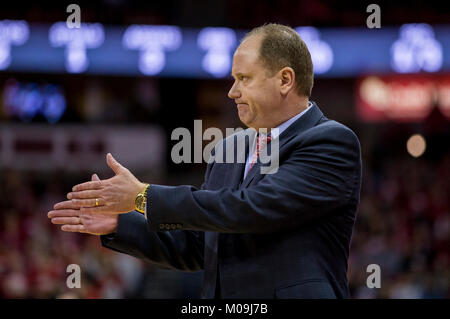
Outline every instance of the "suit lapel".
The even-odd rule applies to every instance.
[[[243,181],[242,182],[242,186],[240,186],[246,188],[249,184],[257,174],[257,172],[259,172],[260,163],[259,158],[257,161],[249,171],[247,174],[247,175]]]

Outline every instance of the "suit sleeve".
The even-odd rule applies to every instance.
[[[337,125],[325,128],[320,134],[312,134],[291,151],[285,158],[280,158],[280,166],[277,173],[265,176],[257,183],[246,188],[237,190],[226,188],[215,190],[199,190],[191,186],[170,186],[152,185],[149,190],[151,217],[148,221],[150,230],[157,230],[160,225],[167,223],[180,223],[184,229],[230,233],[265,233],[293,229],[324,216],[338,212],[359,192],[361,173],[360,145],[356,135],[346,127]]]
[[[164,269],[170,269],[186,271],[199,271],[204,269],[204,232],[188,230],[164,231],[149,231],[149,226],[143,215],[134,211],[119,216],[118,226],[116,232],[112,234],[101,236],[101,242],[104,247],[142,259]],[[202,189],[206,186],[209,174],[212,164],[209,164],[205,175],[205,180]],[[149,220],[153,219],[153,212],[148,212]]]
[[[203,269],[203,260],[204,234],[200,232],[180,230],[171,232],[150,232],[147,227],[147,222],[142,214],[135,211],[119,215],[119,221],[116,233],[108,235],[101,236],[102,245],[115,251],[127,254],[147,261],[161,268],[188,271],[198,271]]]

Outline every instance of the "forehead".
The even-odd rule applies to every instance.
[[[253,69],[256,67],[261,66],[259,62],[259,52],[261,41],[260,36],[252,36],[241,43],[235,52],[233,58],[233,62],[232,73],[234,74],[245,71],[251,68]]]

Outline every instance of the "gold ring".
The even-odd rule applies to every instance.
[[[95,200],[95,206],[99,206],[99,201],[97,197]]]

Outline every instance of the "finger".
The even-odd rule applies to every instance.
[[[107,163],[110,168],[117,174],[118,174],[124,171],[126,168],[121,165],[120,163],[115,160],[111,154],[112,153],[108,153],[106,159],[107,159]]]
[[[48,218],[63,217],[78,217],[80,214],[81,213],[79,209],[59,209],[57,210],[53,210],[48,212]]]
[[[99,198],[101,195],[101,191],[99,190],[87,190],[85,191],[71,192],[67,194],[67,198],[70,199],[84,199]]]
[[[68,209],[75,209],[77,208],[70,199],[66,201],[60,202],[55,204],[53,207],[55,210]]]
[[[93,174],[91,178],[92,181],[100,181],[100,180],[97,174]]]
[[[89,181],[91,182],[80,183],[82,184],[75,185],[72,189],[73,192],[77,191],[92,190],[98,190],[102,188],[102,182],[100,181]]]
[[[76,232],[85,233],[86,231],[84,225],[63,225],[62,227],[61,225],[61,230],[68,232]]]
[[[86,212],[85,210],[91,208],[81,208],[80,210],[80,214],[79,216],[82,221],[85,220],[89,220],[96,216],[111,216],[111,213],[104,212],[100,212],[96,211],[94,213],[90,212]],[[93,209],[95,209],[94,207]]]
[[[78,217],[54,217],[56,218],[52,218],[51,221],[54,224],[59,224],[76,225],[81,224],[81,219]]]
[[[100,198],[93,198],[91,199],[74,199],[70,200],[73,202],[74,207],[79,208],[79,209],[83,207],[96,207],[103,206],[104,204],[103,200]]]
[[[86,207],[80,208],[81,213],[84,214],[93,214],[106,213],[110,213],[107,215],[113,214],[115,214],[110,212],[107,206],[99,206],[97,207]]]

